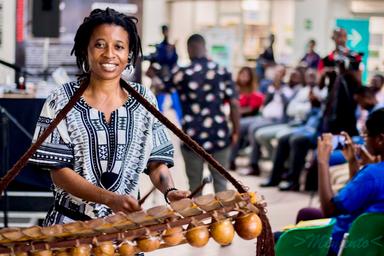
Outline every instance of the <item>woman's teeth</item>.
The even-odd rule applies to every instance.
[[[100,65],[102,66],[104,70],[109,71],[114,71],[116,69],[117,65],[116,64],[112,64],[107,63]]]

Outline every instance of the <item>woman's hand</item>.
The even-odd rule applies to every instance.
[[[187,198],[191,193],[190,191],[178,190],[173,190],[169,192],[168,191],[167,197],[170,202],[171,202],[183,199],[183,198]]]
[[[322,134],[322,136],[318,137],[317,150],[318,158],[318,162],[321,163],[328,164],[329,162],[331,153],[333,149],[332,140],[332,134],[328,133],[324,133],[326,134]]]
[[[342,150],[342,152],[345,158],[348,162],[356,161],[356,152],[355,147],[351,138],[348,133],[344,132],[339,133],[345,138],[345,145]]]
[[[105,204],[115,213],[119,212],[130,213],[132,212],[141,210],[141,208],[137,200],[133,197],[129,195],[123,195],[113,194]]]

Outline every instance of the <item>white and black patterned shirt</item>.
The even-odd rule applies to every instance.
[[[29,161],[42,169],[51,170],[67,167],[72,169],[92,184],[120,194],[138,195],[138,185],[139,175],[146,170],[148,163],[152,161],[164,162],[169,166],[173,166],[173,147],[167,129],[133,97],[129,97],[123,105],[112,112],[110,122],[106,122],[103,113],[89,106],[82,97],[69,112],[66,117],[46,140]],[[65,84],[56,90],[49,96],[44,105],[35,131],[34,140],[42,133],[65,105],[79,87],[80,81]],[[58,187],[54,186],[55,205],[59,205],[92,218],[104,217],[112,213],[108,206],[85,201],[66,192]],[[48,214],[44,224],[49,225],[68,222],[72,220],[55,210],[54,205]],[[131,83],[133,87],[152,104],[157,105],[154,95],[147,89],[139,84]]]
[[[179,94],[183,114],[182,125],[183,130],[209,153],[213,153],[228,147],[231,141],[231,136],[227,118],[224,112],[224,105],[231,100],[238,97],[231,74],[223,67],[221,67],[216,63],[204,57],[193,59],[188,67],[175,67],[170,80],[165,82],[166,90],[176,90]]]

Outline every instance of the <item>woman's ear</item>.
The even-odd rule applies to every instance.
[[[381,135],[380,133],[378,137],[377,135],[377,142],[380,147],[383,147],[384,145],[384,135],[382,132]]]

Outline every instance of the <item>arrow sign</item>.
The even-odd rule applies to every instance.
[[[370,38],[369,29],[369,19],[337,19],[336,24],[337,26],[346,30],[348,36],[347,47],[356,52],[360,52],[364,53],[363,60],[362,59],[363,64],[361,67],[363,72],[362,77],[365,84],[367,81],[367,68],[369,52],[369,36]]]
[[[351,47],[354,48],[361,42],[362,38],[361,34],[356,30],[355,29],[351,29],[351,33],[348,37],[348,40],[350,40]]]

